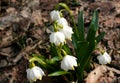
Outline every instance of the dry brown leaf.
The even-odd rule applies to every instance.
[[[41,0],[30,0],[29,4],[28,2],[28,7],[33,9],[34,10],[39,7],[40,1]]]
[[[31,18],[31,20],[34,24],[35,22],[35,25],[39,25],[43,24],[42,21],[41,11],[40,10],[37,10],[33,11]]]
[[[31,14],[31,12],[30,8],[26,7],[25,6],[21,12],[21,15],[25,18],[30,18]]]
[[[105,66],[102,65],[98,67],[90,73],[86,79],[86,83],[104,83],[102,82],[109,83],[113,83],[114,81],[114,75],[112,71],[110,70]]]

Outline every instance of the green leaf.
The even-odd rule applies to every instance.
[[[93,16],[89,29],[87,36],[87,41],[90,42],[94,42],[96,34],[96,32],[98,29],[98,12],[96,10],[93,15]]]
[[[72,36],[72,42],[73,44],[75,49],[77,49],[78,46],[77,37],[74,33]]]
[[[84,41],[84,20],[83,11],[81,11],[78,17],[78,27],[79,39],[80,41]]]
[[[97,36],[96,39],[97,43],[99,43],[104,36],[105,34],[105,32],[103,32]]]
[[[98,12],[96,11],[94,11],[92,20],[90,25],[90,27],[93,23],[95,26],[94,30],[96,31],[98,28]]]
[[[79,67],[78,65],[76,72],[77,70],[77,77],[80,79],[78,79],[80,82],[81,83],[82,79],[83,81],[84,75],[84,70],[86,62],[89,56],[88,50],[89,44],[88,42],[79,42],[79,48],[77,50],[77,55],[78,61]]]
[[[58,76],[68,74],[70,74],[70,72],[64,71],[58,71],[54,72],[50,74],[47,75],[49,76]]]
[[[86,60],[89,55],[87,55],[88,47],[89,43],[87,42],[79,42],[78,44],[79,46],[77,50],[76,51],[79,63],[82,64],[84,64],[81,62],[85,60],[83,60],[86,55]]]
[[[50,51],[52,56],[58,56],[57,49],[55,45],[53,44],[51,44],[50,47]]]
[[[89,29],[87,36],[87,40],[89,43],[93,43],[94,42],[96,33],[95,26],[96,25],[92,24]]]

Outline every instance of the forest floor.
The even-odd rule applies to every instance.
[[[104,31],[106,33],[104,37],[100,43],[99,42],[99,47],[103,49],[109,53],[112,58],[112,62],[109,64],[105,66],[100,65],[96,63],[94,63],[93,71],[92,69],[87,75],[85,79],[85,83],[120,83],[120,0],[77,0],[78,4],[80,5],[76,5],[72,4],[69,0],[0,0],[0,83],[29,83],[26,77],[26,70],[28,67],[28,60],[30,56],[34,53],[36,54],[49,55],[49,49],[48,51],[49,43],[49,36],[50,32],[49,28],[51,24],[50,17],[50,12],[55,9],[54,8],[55,5],[60,2],[64,2],[65,3],[69,6],[76,21],[77,23],[78,11],[82,10],[84,11],[85,25],[85,29],[87,30],[90,23],[92,14],[91,13],[92,11],[97,10],[99,11],[99,27],[98,34]],[[59,78],[43,77],[43,81],[38,81],[35,83],[48,83],[48,79],[50,83],[68,83],[63,80],[61,80],[62,78],[63,77]],[[69,21],[69,18],[66,14],[66,17]]]

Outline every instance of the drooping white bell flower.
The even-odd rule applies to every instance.
[[[77,66],[77,60],[76,62],[77,58],[75,57],[70,55],[66,55],[61,62],[61,69],[66,70],[64,71],[73,70],[75,69],[73,68]]]
[[[54,21],[58,20],[59,18],[60,20],[60,12],[56,10],[53,10],[50,14],[51,19]]]
[[[50,42],[56,44],[54,45],[59,46],[61,43],[63,45],[65,42],[65,37],[63,33],[61,32],[52,32],[49,38],[50,38]]]
[[[42,80],[42,76],[46,75],[45,74],[43,70],[39,67],[37,66],[33,66],[35,67],[29,68],[26,70],[27,74],[27,76],[28,80],[32,81],[36,81],[37,79]]]
[[[73,32],[72,27],[71,27],[64,25],[62,29],[60,29],[60,33],[61,31],[65,36],[65,38],[71,40],[71,39]]]
[[[59,26],[68,26],[68,23],[66,19],[62,17],[63,18],[58,19],[57,21]]]
[[[106,64],[111,62],[111,58],[110,55],[106,52],[103,53],[105,54],[97,56],[97,58],[100,64]]]

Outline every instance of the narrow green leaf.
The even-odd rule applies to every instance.
[[[97,43],[99,43],[104,36],[105,34],[105,32],[103,32],[97,36],[96,39]]]
[[[89,57],[90,56],[88,52],[89,44],[88,42],[80,42],[79,45],[79,47],[77,51],[78,55],[77,54],[78,59],[78,63],[79,65],[76,71],[77,71],[77,77],[80,79],[78,79],[80,82],[81,83],[81,82],[84,78],[84,69],[87,62],[87,60]]]
[[[78,60],[78,64],[80,64],[77,68],[76,72],[77,70],[77,77],[80,79],[78,79],[80,82],[81,83],[82,79],[83,81],[84,73],[84,66],[86,62],[86,61],[88,58],[89,57],[88,52],[88,47],[89,43],[87,42],[79,42],[79,45],[77,50],[76,51],[77,56]],[[86,58],[85,59],[85,57],[86,57]]]
[[[96,25],[92,24],[91,25],[88,32],[87,37],[87,41],[90,42],[94,42],[96,33],[96,32],[95,28],[94,30],[95,26]]]
[[[85,68],[89,68],[91,56],[91,54],[94,49],[96,45],[96,40],[94,39],[96,39],[95,35],[96,37],[96,32],[98,28],[98,14],[96,10],[93,15],[93,16],[89,29],[86,40],[86,42],[80,42],[77,49],[79,49],[75,52],[77,52],[78,62],[81,64],[78,66],[77,73],[78,71],[78,75],[80,75],[79,79],[80,83],[84,78],[84,73],[83,73],[85,69]]]
[[[79,14],[78,19],[78,27],[79,39],[80,41],[84,41],[84,19],[83,12],[82,10]]]
[[[57,49],[55,45],[53,44],[51,44],[50,47],[50,51],[52,56],[58,56],[57,51]]]
[[[98,28],[98,12],[96,11],[94,11],[92,20],[90,25],[90,27],[93,23],[95,26],[94,30],[96,31]]]
[[[96,10],[94,13],[95,23],[95,28],[97,32],[98,26],[98,12]]]
[[[94,43],[90,43],[88,42],[86,43],[86,45],[84,44],[84,47],[82,46],[80,50],[85,49],[83,50],[84,52],[81,52],[84,55],[81,57],[81,61],[80,61],[80,71],[83,72],[83,70],[86,68],[86,66],[90,66],[88,65],[89,63],[88,62],[90,61],[90,58],[91,58],[91,54],[95,47],[95,40]],[[82,45],[82,42],[81,45]],[[84,51],[85,50],[85,51]]]
[[[74,33],[72,36],[72,42],[73,44],[75,49],[77,49],[78,46],[77,37]]]
[[[96,32],[98,28],[98,12],[96,10],[93,15],[93,16],[89,29],[87,36],[87,41],[90,42],[94,42],[96,34]]]
[[[49,76],[58,76],[68,74],[70,74],[70,72],[64,71],[58,71],[54,72],[50,74],[47,75]]]
[[[86,56],[88,48],[88,42],[79,42],[78,45],[78,49],[76,49],[76,51],[79,63],[81,64],[84,58],[84,56]],[[87,56],[89,56],[88,54]]]

